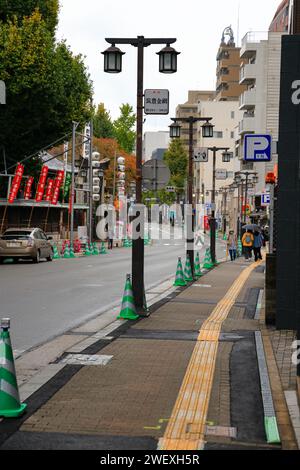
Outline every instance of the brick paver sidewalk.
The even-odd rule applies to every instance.
[[[5,449],[116,449],[156,449],[166,430],[196,344],[201,327],[243,271],[249,266],[240,259],[233,263],[223,263],[186,289],[178,289],[178,294],[154,311],[151,316],[132,323],[127,322],[95,346],[92,359],[103,359],[105,365],[67,365],[40,390],[28,399],[28,414],[16,424],[4,420],[0,425],[0,448]],[[264,285],[264,276],[260,269],[254,269],[239,293],[222,326],[214,373],[205,429],[205,448],[274,448],[267,444],[264,429],[264,418],[254,338],[254,333],[261,328],[259,319],[255,319],[257,299]],[[288,429],[287,448],[297,448],[288,415],[283,416]]]

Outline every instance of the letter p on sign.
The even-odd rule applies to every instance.
[[[272,140],[270,135],[263,135],[251,134],[245,135],[244,146],[244,161],[253,161],[257,162],[262,161],[262,162],[271,161],[272,147]]]

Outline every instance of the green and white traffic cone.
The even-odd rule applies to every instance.
[[[242,255],[242,245],[241,238],[239,238],[238,241],[238,256],[241,257]]]
[[[93,255],[98,255],[96,256],[100,255],[100,252],[97,246],[96,242],[94,242],[93,245]]]
[[[199,252],[197,252],[197,254],[195,262],[195,276],[198,280],[203,275],[201,271],[200,260],[199,256]]]
[[[126,237],[123,242],[123,247],[128,248],[129,248],[129,242],[127,237]]]
[[[85,247],[85,251],[84,255],[88,257],[92,256],[91,255],[91,252],[89,247],[89,243],[87,242],[86,241]]]
[[[136,320],[140,317],[137,314],[134,299],[131,281],[131,277],[130,274],[127,274],[125,288],[123,296],[121,310],[120,315],[116,318],[118,319],[131,320]]]
[[[73,244],[71,244],[70,247],[70,252],[69,250],[70,258],[72,259],[76,258],[74,251]]]
[[[203,268],[206,269],[211,269],[213,266],[211,258],[210,251],[208,248],[206,251],[204,262]]]
[[[53,259],[56,260],[61,258],[60,253],[59,255],[58,249],[56,245],[54,245],[53,248]]]
[[[68,244],[66,244],[65,247],[63,257],[64,259],[68,259],[72,258],[70,256],[70,250]]]
[[[133,244],[133,243],[132,239],[129,239],[129,247],[131,248]]]
[[[102,255],[108,254],[107,253],[104,242],[102,241],[100,253]]]
[[[191,264],[189,256],[187,256],[186,261],[184,275],[186,281],[188,282],[192,282],[194,280],[193,277],[192,273]]]
[[[179,287],[183,287],[187,285],[186,281],[185,281],[182,264],[181,259],[179,256],[178,261],[176,275],[174,286]]]
[[[226,233],[224,233],[223,240],[223,241],[227,241],[227,237]]]
[[[10,325],[10,319],[2,319],[1,322],[0,345],[0,416],[7,418],[16,418],[23,414],[27,406],[25,403],[21,404],[20,399],[16,375],[14,360],[9,331]]]

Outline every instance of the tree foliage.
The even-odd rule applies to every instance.
[[[134,128],[136,120],[136,116],[133,111],[133,107],[127,103],[120,106],[120,117],[113,122],[114,130],[114,135],[119,145],[123,150],[129,154],[131,154],[134,150],[136,135]]]
[[[110,159],[110,164],[109,168],[105,172],[106,190],[112,194],[113,192],[114,171],[115,157],[121,156],[125,158],[125,178],[126,188],[128,192],[131,181],[132,183],[136,178],[135,157],[132,155],[127,153],[119,147],[118,143],[114,139],[94,138],[93,143],[94,148],[100,153],[101,159],[108,158]],[[117,163],[116,165],[116,176],[117,174]]]
[[[73,55],[65,42],[55,44],[52,33],[37,10],[31,16],[23,18],[20,25],[16,19],[0,24],[0,79],[4,80],[6,84],[7,95],[6,104],[1,107],[0,121],[0,142],[4,145],[9,164],[35,152],[71,131],[73,121],[86,122],[91,116],[90,100],[92,95],[92,87],[82,57]]]
[[[103,103],[100,103],[93,117],[93,127],[94,131],[93,133],[95,137],[100,138],[113,138],[114,136],[114,127],[109,113],[105,108]]]
[[[27,17],[31,16],[36,9],[40,12],[41,16],[45,23],[48,30],[54,35],[56,26],[58,22],[59,0],[0,0],[0,22],[7,22],[14,19],[14,16],[17,20],[17,24],[20,26],[22,25],[23,17]]]
[[[168,166],[171,173],[171,177],[170,184],[176,188],[176,192],[178,195],[183,192],[187,175],[188,156],[186,152],[180,139],[173,139],[170,144],[168,149],[164,155],[164,160]]]

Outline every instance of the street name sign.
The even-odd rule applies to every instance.
[[[245,135],[244,142],[244,160],[247,161],[258,162],[262,162],[271,161],[272,151],[272,139],[271,135],[247,134],[249,135]]]
[[[164,115],[169,114],[169,91],[166,89],[146,89],[144,93],[144,110],[145,114],[160,115]]]
[[[208,162],[208,148],[203,147],[195,149],[194,158],[194,162]]]

